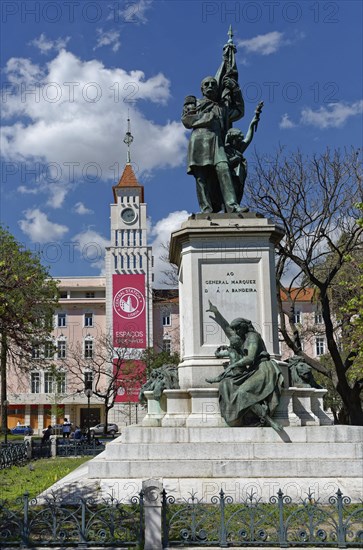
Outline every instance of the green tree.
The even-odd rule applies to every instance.
[[[349,270],[350,261],[362,251],[362,235],[361,212],[356,203],[363,196],[361,162],[358,153],[353,149],[343,152],[326,150],[323,154],[306,157],[299,151],[287,156],[282,148],[269,158],[256,155],[255,171],[251,178],[252,183],[249,200],[251,207],[285,228],[285,236],[277,246],[277,282],[280,313],[280,332],[293,353],[303,356],[306,362],[330,380],[343,402],[352,424],[363,425],[361,394],[363,383],[362,377],[352,377],[358,356],[351,341],[345,347],[340,345],[339,309],[334,302],[334,289],[338,288],[340,274],[343,280],[344,270]],[[307,286],[315,289],[316,300],[322,315],[324,333],[333,368],[329,369],[315,357],[311,357],[302,351],[298,327],[294,322],[294,308],[298,294],[295,287],[300,287],[302,293]],[[282,291],[290,299],[289,310],[284,309],[281,297]],[[357,323],[350,314],[354,327]],[[357,279],[353,277],[352,283],[357,284]],[[286,312],[288,320],[286,325],[285,316]],[[354,309],[358,304],[351,304]]]
[[[7,230],[0,226],[0,331],[1,339],[0,362],[1,394],[1,403],[2,409],[7,397],[7,368],[10,360],[21,369],[29,368],[32,349],[36,346],[44,346],[51,333],[52,327],[49,321],[53,314],[57,303],[57,283],[50,278],[48,271],[41,263],[39,257],[22,246]],[[2,413],[2,431],[6,430],[6,418]]]
[[[173,365],[177,366],[180,362],[180,358],[179,354],[175,353],[169,353],[165,351],[158,352],[153,348],[147,348],[142,355],[142,361],[145,362],[146,366],[147,377],[149,377],[151,370],[162,367],[164,365]]]

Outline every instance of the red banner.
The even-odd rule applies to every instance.
[[[140,360],[129,360],[125,361],[120,364],[117,359],[114,359],[114,369],[115,383],[117,386],[117,394],[115,400],[118,403],[126,403],[130,402],[134,403],[139,401],[138,397],[141,387],[146,381],[146,364]]]
[[[146,331],[146,310],[145,287],[145,274],[122,275],[114,274],[113,277],[113,345],[116,347],[139,348],[147,348]]]

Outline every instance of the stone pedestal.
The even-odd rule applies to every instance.
[[[305,426],[312,425],[320,425],[319,418],[313,413],[312,408],[311,397],[314,390],[311,388],[295,388],[293,387],[289,389],[293,392],[293,410],[296,415],[301,419],[301,425]],[[325,394],[327,390],[323,390]]]
[[[240,217],[236,214],[199,214],[183,223],[181,229],[172,234],[170,248],[170,260],[179,267],[179,287],[182,361],[179,367],[179,382],[182,389],[206,387],[205,378],[216,376],[222,369],[222,360],[215,358],[214,354],[217,347],[228,342],[224,333],[213,319],[213,315],[207,311],[210,300],[228,321],[238,317],[245,317],[251,320],[265,342],[268,351],[273,358],[279,358],[274,252],[275,245],[283,237],[283,229],[252,213]]]
[[[290,389],[283,389],[278,407],[274,412],[273,418],[282,426],[301,426],[302,422],[293,409],[293,398],[294,390]]]
[[[311,409],[314,414],[319,420],[319,425],[332,425],[334,422],[332,414],[324,411],[323,404],[323,397],[328,391],[324,389],[314,389],[311,398]]]
[[[186,420],[189,415],[191,411],[191,406],[190,397],[188,391],[175,389],[177,390],[164,390],[163,395],[165,396],[167,404],[167,411],[165,415],[162,420],[162,426],[167,427],[176,426],[174,427],[185,426]]]
[[[155,399],[152,391],[145,391],[144,394],[147,400],[147,415],[143,418],[142,423],[143,426],[152,427],[160,427],[162,424],[162,420],[166,413],[166,398],[164,394],[159,401]]]
[[[227,425],[223,418],[221,417],[219,403],[219,391],[215,388],[198,388],[194,389],[189,389],[188,393],[189,393],[191,400],[191,412],[186,421],[186,427],[226,427]]]

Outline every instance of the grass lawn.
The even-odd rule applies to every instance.
[[[32,499],[46,489],[84,463],[91,459],[88,457],[66,458],[60,457],[50,459],[43,459],[30,462],[23,466],[13,466],[0,471],[0,500],[6,500],[11,503],[17,498],[21,496],[27,491]]]

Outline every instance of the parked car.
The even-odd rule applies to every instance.
[[[11,429],[11,434],[16,435],[33,435],[34,432],[32,427],[28,425],[17,425],[17,426]]]
[[[101,423],[97,425],[96,426],[90,427],[90,433],[92,437],[96,435],[103,435],[104,431],[104,429],[105,423]],[[114,436],[117,432],[118,433],[119,429],[117,425],[113,423],[109,423],[108,425],[107,423],[107,434]]]

